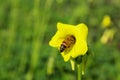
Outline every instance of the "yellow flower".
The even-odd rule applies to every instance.
[[[66,61],[67,61],[71,58],[75,58],[82,55],[86,55],[84,54],[86,53],[88,49],[86,39],[87,39],[88,29],[86,25],[82,23],[77,25],[72,25],[60,23],[57,23],[57,27],[58,31],[56,33],[52,38],[49,43],[50,46],[59,48],[60,49],[61,44],[62,44],[66,37],[70,35],[74,36],[75,40],[75,42],[72,47],[72,48],[69,49],[71,50],[64,51],[60,54],[63,56],[65,62]]]
[[[106,15],[105,15],[103,19],[101,24],[103,28],[108,27],[109,27],[111,23],[111,19],[110,16]]]
[[[101,38],[101,42],[104,44],[109,43],[107,42],[112,41],[116,31],[113,27],[112,29],[105,30],[104,33]]]

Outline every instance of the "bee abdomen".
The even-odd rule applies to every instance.
[[[67,47],[63,44],[61,44],[60,48],[60,52],[63,52],[66,48]]]

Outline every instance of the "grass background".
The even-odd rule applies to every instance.
[[[83,76],[83,80],[120,80],[120,57],[120,32],[119,34],[120,28],[120,0],[0,0],[0,80],[76,80],[76,72],[71,71],[71,66],[69,62],[64,63],[63,59],[57,49],[55,49],[49,46],[48,43],[51,38],[55,33],[57,29],[56,30],[56,26],[57,22],[59,22],[76,25],[82,22],[88,25],[89,31],[88,40],[88,44],[90,49],[93,54],[94,55],[90,56],[86,68],[85,75]],[[116,28],[116,32],[113,38],[113,40],[108,41],[106,44],[102,44],[100,40],[105,30],[109,29],[113,29],[111,28]],[[109,28],[102,29],[101,24],[102,20],[105,15],[109,15],[111,17],[112,23]]]

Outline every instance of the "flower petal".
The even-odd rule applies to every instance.
[[[76,42],[70,52],[71,56],[74,58],[78,57],[76,56],[84,55],[87,51],[88,49],[86,39],[88,33],[88,29],[86,25],[84,24],[81,24],[77,25],[77,30],[75,34],[74,33],[76,40]]]
[[[63,52],[61,54],[64,59],[65,63],[66,62],[70,59],[70,54],[68,52],[67,54]]]
[[[63,35],[62,37],[63,33],[59,31],[56,32],[56,33],[52,38],[49,43],[50,46],[55,47],[60,47],[61,44],[64,39]]]
[[[75,34],[76,29],[75,26],[67,24],[59,23],[57,25],[58,31],[65,33],[63,34],[65,35],[61,35],[65,37],[66,35],[70,35]]]
[[[76,42],[76,44],[74,45],[72,49],[69,53],[69,55],[70,53],[72,57],[75,58],[81,55],[84,55],[87,51],[88,50],[87,43],[84,41],[79,41],[81,42]]]
[[[86,25],[82,23],[80,24],[78,24],[77,27],[76,27],[78,32],[76,33],[75,37],[79,38],[81,40],[82,39],[86,40],[87,35],[88,33],[88,29]]]

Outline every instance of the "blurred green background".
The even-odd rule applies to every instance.
[[[80,23],[85,23],[88,27],[89,28],[88,41],[89,48],[92,55],[90,55],[87,64],[85,74],[83,77],[83,80],[120,80],[120,24],[120,0],[0,0],[0,80],[76,80],[77,73],[76,71],[72,71],[71,68],[70,62],[64,62],[58,50],[49,46],[48,43],[51,38],[55,33],[57,29],[56,26],[57,22],[59,22],[76,25]],[[103,19],[105,15],[107,15],[111,18],[111,22],[108,26],[103,28],[101,24]],[[103,35],[106,41],[104,43],[100,41]],[[109,32],[108,33],[106,32],[110,30],[114,30],[113,32]]]

